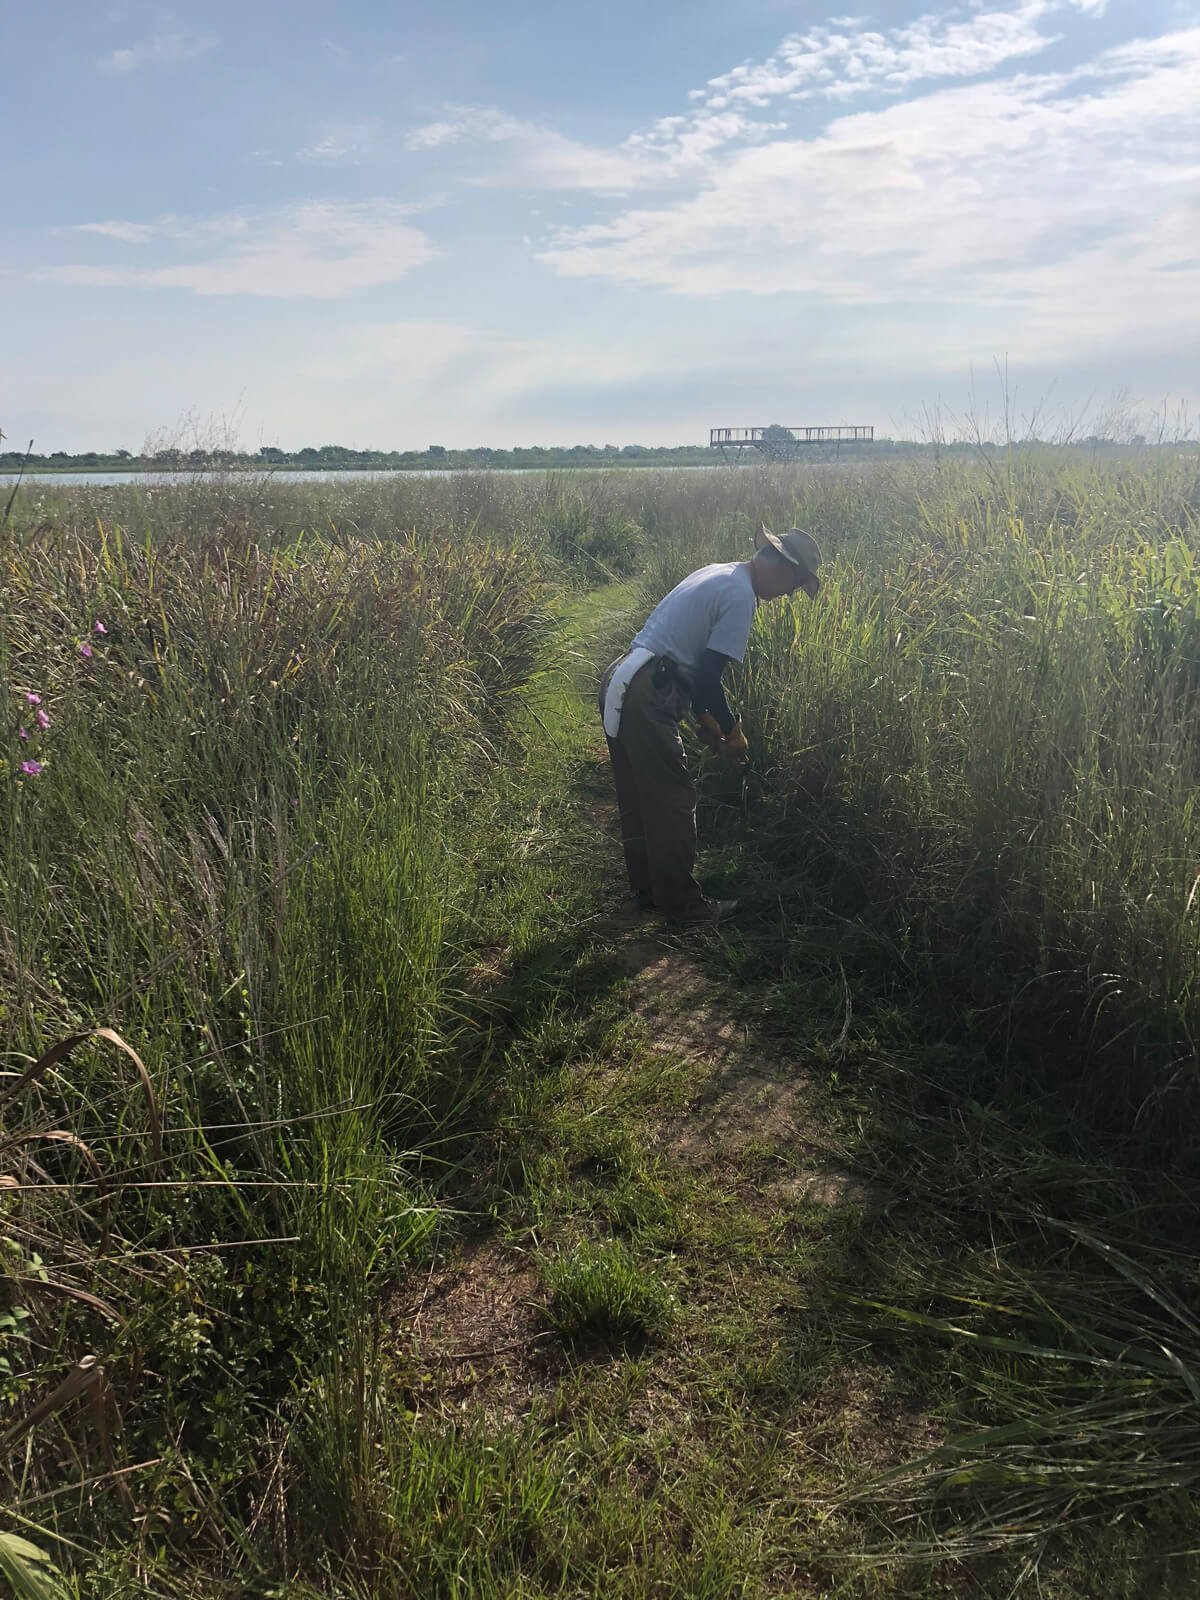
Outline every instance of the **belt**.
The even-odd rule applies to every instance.
[[[693,678],[689,671],[667,654],[654,657],[653,680],[657,687],[663,687],[671,683],[676,683],[690,692],[693,687]]]

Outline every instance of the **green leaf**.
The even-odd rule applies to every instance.
[[[0,1532],[0,1573],[9,1583],[15,1600],[68,1600],[68,1590],[62,1575],[46,1553],[15,1534]]]

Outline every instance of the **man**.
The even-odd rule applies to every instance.
[[[755,541],[755,555],[747,561],[709,565],[690,574],[659,603],[635,638],[628,654],[607,668],[599,697],[617,793],[627,873],[641,908],[659,907],[672,927],[718,924],[737,910],[736,900],[707,900],[693,874],[696,850],[696,796],[678,726],[691,707],[703,742],[744,765],[749,748],[739,720],[727,703],[721,677],[729,661],[742,662],[756,606],[802,589],[814,600],[819,591],[819,549],[810,534],[795,528],[778,537],[763,527]]]

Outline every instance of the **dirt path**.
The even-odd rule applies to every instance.
[[[670,934],[654,919],[621,907],[597,920],[592,937],[612,957],[621,1012],[638,1039],[637,1062],[587,1063],[588,1104],[634,1100],[638,1152],[651,1170],[713,1189],[754,1215],[786,1213],[797,1205],[829,1211],[875,1207],[882,1198],[841,1164],[806,1062],[782,1050],[768,1052],[734,1019],[689,939]],[[390,1309],[398,1349],[421,1374],[420,1403],[453,1413],[475,1412],[513,1422],[526,1415],[575,1369],[576,1358],[547,1331],[542,1313],[547,1297],[526,1241],[505,1244],[504,1230],[491,1225],[437,1257],[425,1275],[407,1285]],[[605,838],[614,876],[619,870],[619,832],[614,804],[596,794],[608,776],[603,766],[589,773],[584,803],[592,824]],[[734,1256],[708,1264],[732,1276],[745,1266]],[[658,1101],[653,1086],[660,1075],[670,1080],[670,1090]]]
[[[867,1523],[833,1509],[862,1475],[918,1455],[943,1437],[901,1357],[843,1335],[837,1294],[856,1274],[892,1202],[852,1169],[820,1065],[780,1033],[768,977],[742,988],[721,953],[745,931],[707,930],[681,937],[632,909],[624,894],[616,812],[603,743],[583,699],[563,714],[562,770],[576,774],[555,852],[583,910],[569,938],[541,946],[523,990],[521,957],[497,953],[495,982],[516,998],[515,1042],[497,1086],[494,1130],[481,1144],[479,1192],[456,1234],[448,1227],[428,1268],[405,1279],[387,1310],[396,1367],[415,1418],[531,1460],[560,1464],[565,1548],[587,1565],[591,1538],[610,1536],[629,1572],[599,1593],[648,1595],[636,1572],[676,1573],[663,1595],[823,1595],[843,1592],[833,1567],[814,1557],[815,1549],[863,1547]],[[669,1296],[670,1313],[642,1339],[563,1336],[551,1325],[555,1274],[599,1250],[621,1258],[634,1276]],[[693,1586],[693,1541],[703,1544],[726,1578]]]

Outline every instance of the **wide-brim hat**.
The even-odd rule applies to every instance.
[[[816,577],[821,559],[821,553],[815,539],[807,531],[794,527],[781,536],[774,535],[764,524],[755,539],[755,546],[758,550],[768,543],[784,558],[801,569],[807,575]]]

